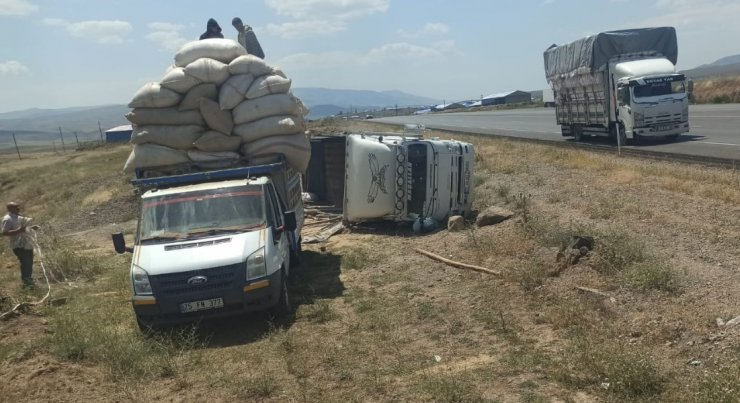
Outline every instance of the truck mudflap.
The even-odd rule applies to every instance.
[[[268,276],[236,284],[227,290],[213,291],[208,290],[198,291],[177,296],[156,297],[146,296],[132,296],[132,305],[137,318],[142,324],[156,326],[197,321],[204,319],[221,317],[269,309],[278,304],[281,290],[281,269]]]

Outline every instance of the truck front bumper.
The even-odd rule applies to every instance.
[[[207,318],[214,318],[270,309],[277,304],[280,296],[281,278],[281,271],[279,270],[269,276],[237,284],[227,290],[194,292],[179,296],[132,296],[132,305],[138,320],[145,325],[157,326],[197,321]],[[220,299],[224,302],[222,307],[208,309],[185,313],[181,312],[181,304],[191,302],[212,300]]]
[[[683,133],[688,132],[690,128],[688,122],[682,122],[680,123],[674,123],[670,124],[653,126],[649,127],[641,127],[633,129],[633,135],[635,134],[639,136],[648,137],[662,137],[676,135]]]

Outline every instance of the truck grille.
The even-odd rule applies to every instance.
[[[682,112],[677,114],[667,114],[648,117],[650,116],[645,116],[645,125],[648,126],[663,124],[676,123],[683,121],[683,116]]]
[[[173,273],[153,276],[149,277],[156,295],[179,296],[186,295],[190,293],[200,293],[227,290],[244,283],[246,279],[244,264],[237,264],[206,269],[177,273]],[[207,283],[200,285],[194,285],[188,284],[188,279],[196,276],[203,276],[208,279]]]

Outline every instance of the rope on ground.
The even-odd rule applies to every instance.
[[[444,258],[440,256],[424,250],[416,248],[415,251],[421,254],[433,259],[454,267],[476,271],[488,274],[497,275],[501,275],[502,272],[478,266],[463,263],[454,261]]]
[[[42,268],[47,287],[47,291],[45,296],[41,300],[34,302],[24,302],[16,304],[12,309],[0,315],[0,320],[4,320],[14,314],[19,310],[27,307],[41,305],[47,300],[50,295],[51,288],[50,283],[45,266],[43,260],[43,256],[39,245],[37,239],[36,233],[34,230],[31,237],[34,247],[39,258],[38,260]]]

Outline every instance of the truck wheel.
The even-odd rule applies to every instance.
[[[583,130],[582,126],[572,126],[572,133],[575,141],[580,142],[583,140]]]
[[[155,332],[155,328],[152,323],[147,322],[141,319],[140,315],[136,315],[135,314],[136,318],[137,325],[141,333],[147,335],[151,334]]]
[[[627,144],[627,138],[625,129],[623,125],[619,124],[617,127],[617,135],[619,136],[618,140],[621,145],[623,146]]]
[[[292,313],[292,309],[290,291],[288,285],[288,280],[283,269],[281,276],[280,294],[278,302],[276,306],[272,310],[274,315],[279,318],[286,318]]]
[[[297,247],[295,251],[291,249],[290,252],[290,267],[292,268],[299,267],[301,264],[301,258],[302,246],[301,244],[302,238],[299,238],[297,243]]]

